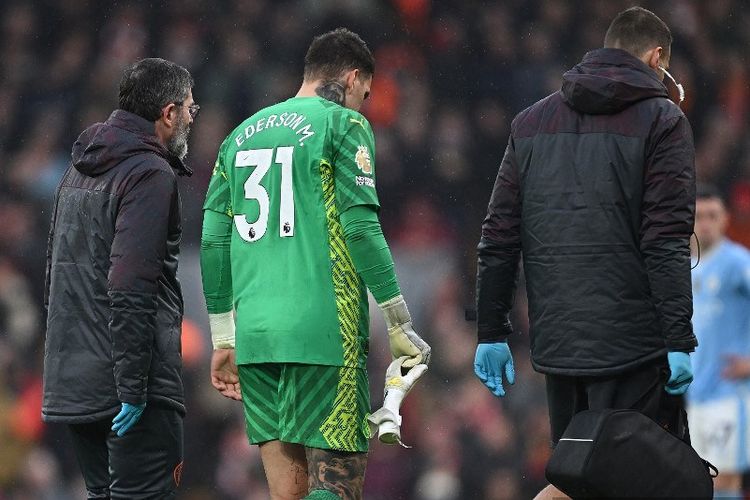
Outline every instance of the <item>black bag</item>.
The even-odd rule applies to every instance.
[[[660,426],[651,419],[635,410],[608,410],[584,410],[574,416],[557,445],[546,467],[546,477],[549,482],[572,498],[647,498],[660,497],[713,499],[713,478],[717,473],[715,468],[698,456],[691,446]]]

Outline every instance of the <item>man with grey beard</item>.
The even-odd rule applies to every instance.
[[[199,109],[192,96],[193,79],[186,69],[164,59],[144,59],[127,68],[119,84],[119,106],[104,123],[97,123],[84,130],[72,147],[72,162],[57,188],[48,243],[45,303],[48,312],[44,365],[43,421],[67,424],[90,498],[153,499],[174,498],[182,471],[184,399],[181,372],[181,329],[183,302],[177,275],[181,222],[177,176],[193,173],[182,161],[186,155],[189,129]]]

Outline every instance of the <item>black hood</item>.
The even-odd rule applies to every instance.
[[[655,97],[669,97],[666,87],[658,78],[656,73],[647,65],[626,51],[621,49],[601,48],[587,53],[581,62],[565,73],[563,77],[562,95],[565,102],[579,112],[586,114],[614,114],[642,100]]]
[[[191,175],[192,171],[178,158],[170,153],[163,145],[155,135],[155,127],[153,123],[133,113],[118,109],[114,111],[105,123],[96,123],[82,132],[74,144],[72,150],[72,158],[73,166],[82,174],[93,177],[103,174],[116,166],[126,158],[145,153],[155,154],[166,159],[175,171],[180,175]]]

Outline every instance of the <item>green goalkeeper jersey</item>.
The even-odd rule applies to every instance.
[[[366,289],[355,269],[343,235],[339,215],[351,207],[361,205],[379,206],[375,187],[374,137],[368,121],[359,113],[318,97],[295,97],[260,111],[246,120],[229,135],[221,146],[203,208],[232,217],[231,242],[231,289],[235,313],[237,364],[277,362],[364,367],[369,343],[369,319]]]

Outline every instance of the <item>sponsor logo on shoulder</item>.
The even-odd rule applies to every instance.
[[[356,185],[359,186],[365,186],[374,188],[375,186],[374,180],[372,178],[363,176],[356,176]]]

